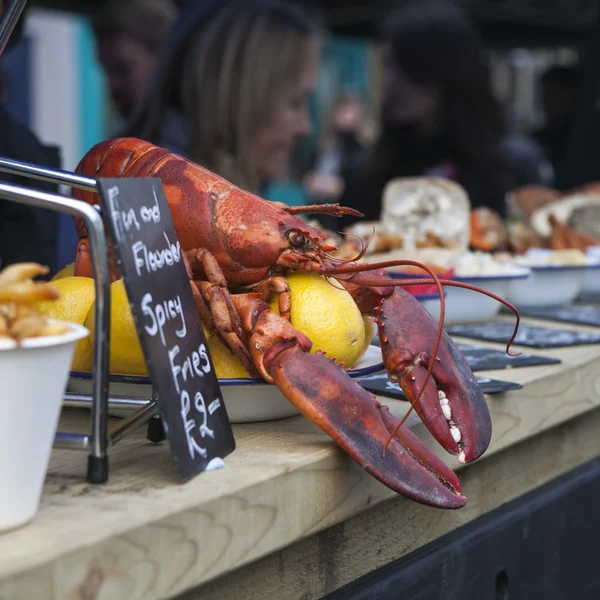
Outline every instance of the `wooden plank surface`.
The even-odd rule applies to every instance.
[[[260,560],[178,597],[177,600],[258,600],[266,598],[281,600],[316,599],[400,558],[469,522],[478,516],[489,512],[600,455],[600,408],[514,446],[464,470],[461,477],[463,488],[469,499],[467,506],[459,511],[438,511],[399,497],[386,500],[376,507]]]
[[[0,537],[0,596],[1,600],[84,598],[128,599],[169,597],[196,587],[347,520],[379,512],[393,494],[353,464],[319,430],[300,416],[290,419],[234,427],[239,448],[227,461],[226,469],[203,474],[185,485],[178,485],[167,446],[147,443],[144,429],[119,443],[111,452],[111,481],[102,487],[84,483],[86,455],[70,451],[54,451],[40,511],[33,524]],[[489,483],[495,475],[478,476],[497,452],[515,446],[511,454],[518,457],[523,442],[600,406],[600,346],[582,346],[537,352],[562,359],[564,364],[488,372],[481,375],[523,383],[524,389],[488,399],[494,425],[492,445],[482,460],[460,471],[470,503],[458,512],[432,510],[395,497],[392,503],[398,519],[408,519],[398,531],[410,526],[420,532],[411,541],[420,545],[446,532],[450,523],[457,526],[493,508],[493,498],[503,498],[501,468],[496,489]],[[547,461],[540,460],[539,471],[533,467],[526,481],[511,488],[511,495],[518,495],[553,472]],[[65,409],[60,429],[82,430],[88,417],[85,410]],[[436,445],[422,426],[411,419],[415,431],[454,468],[459,464]],[[392,411],[402,415],[407,403],[389,402]],[[577,442],[568,435],[563,443],[575,447]],[[562,426],[558,431],[569,432],[578,439],[573,430]],[[482,502],[484,488],[491,501]]]

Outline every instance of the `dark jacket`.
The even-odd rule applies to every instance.
[[[59,213],[0,199],[0,268],[16,262],[37,262],[47,266],[53,271],[56,269],[59,217]],[[0,156],[17,160],[60,169],[61,158],[58,148],[42,145],[26,126],[14,119],[3,106],[0,106]],[[14,184],[52,193],[58,193],[58,185],[0,172],[0,181]]]

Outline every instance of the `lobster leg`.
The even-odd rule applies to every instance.
[[[410,293],[398,287],[376,288],[359,285],[360,275],[350,282],[340,281],[354,297],[363,313],[375,315],[384,363],[390,379],[398,383],[412,404],[420,394],[420,399],[414,407],[425,425],[440,444],[450,453],[457,454],[461,462],[467,463],[475,460],[485,452],[491,440],[491,420],[485,398],[469,365],[446,331],[442,331],[441,341],[432,369],[431,377],[427,377],[427,370],[430,365],[438,325],[431,316]]]
[[[238,357],[249,374],[254,377],[259,376],[247,348],[245,337],[245,333],[241,330],[245,338],[241,339],[236,328],[238,316],[234,308],[233,311],[236,321],[231,318],[232,313],[229,309],[231,301],[228,290],[212,283],[201,281],[194,282],[199,290],[202,297],[209,306],[216,332],[223,343]]]
[[[291,293],[288,282],[285,277],[275,276],[267,279],[254,286],[247,288],[261,294],[264,301],[269,302],[274,294],[278,296],[278,302],[279,314],[290,321],[291,301]]]
[[[393,490],[423,504],[450,509],[461,508],[467,501],[460,493],[460,484],[454,472],[438,458],[405,426],[398,429],[384,457],[382,449],[399,422],[365,390],[348,377],[347,373],[321,353],[310,353],[312,343],[285,319],[273,312],[258,294],[242,294],[231,297],[250,337],[250,349],[257,369],[268,382],[275,383],[286,397],[300,412],[323,430],[359,465],[381,482]]]
[[[184,260],[189,276],[194,277],[198,275],[203,277],[207,280],[192,280],[192,291],[201,317],[205,326],[210,330],[215,332],[223,343],[238,357],[251,376],[258,376],[247,347],[246,333],[231,299],[226,280],[218,263],[212,254],[205,249],[194,249],[184,253]]]
[[[89,241],[86,237],[79,240],[76,252],[76,257],[74,263],[74,275],[93,278],[93,271],[92,260]],[[121,278],[119,271],[116,265],[111,252],[109,252],[109,269],[110,281],[111,283]]]

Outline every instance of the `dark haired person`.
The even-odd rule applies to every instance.
[[[56,268],[59,216],[57,212],[32,207],[0,199],[0,268],[16,262],[36,262],[48,266],[53,272]],[[57,148],[43,145],[24,124],[20,123],[9,113],[4,105],[0,103],[0,156],[54,168],[60,168],[60,156]],[[0,173],[0,181],[15,184],[57,194],[58,188],[55,184]],[[4,52],[9,51],[21,40],[25,15],[24,10]],[[0,15],[4,13],[9,1],[0,0]]]
[[[525,139],[517,143],[506,135],[502,111],[492,93],[479,34],[463,11],[450,0],[420,0],[406,4],[386,20],[384,32],[384,72],[382,118],[379,137],[353,182],[349,182],[341,202],[362,212],[369,221],[379,219],[383,189],[388,181],[399,177],[436,176],[453,180],[465,187],[473,206],[488,206],[504,216],[506,192],[514,186],[543,181],[541,152]],[[344,218],[344,225],[350,224],[354,218]]]
[[[178,14],[178,8],[174,0],[109,0],[95,17],[93,24],[98,60],[106,75],[110,95],[121,117],[128,118],[145,88],[156,65],[158,55],[165,39]]]

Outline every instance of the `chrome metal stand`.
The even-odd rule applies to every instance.
[[[110,276],[107,251],[107,243],[99,206],[61,196],[0,182],[0,199],[65,213],[83,220],[87,226],[92,255],[96,298],[95,311],[96,332],[93,349],[93,386],[91,395],[67,394],[64,400],[91,408],[91,434],[57,433],[53,447],[88,451],[87,480],[92,483],[105,483],[109,477],[107,448],[157,415],[158,409],[155,392],[152,399],[140,399],[134,402],[129,399],[111,399],[111,404],[133,406],[139,410],[116,425],[112,431],[108,433],[108,404],[110,325]],[[17,161],[0,157],[0,171],[64,185],[89,191],[97,191],[96,180],[69,172]]]
[[[1,56],[18,21],[22,13],[26,3],[26,0],[9,0],[8,5],[3,14],[0,23],[0,56]]]

